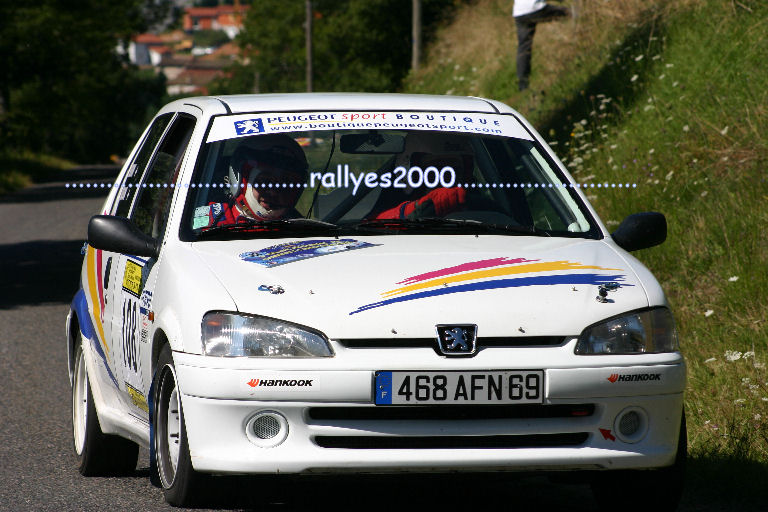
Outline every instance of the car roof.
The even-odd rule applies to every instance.
[[[331,110],[360,111],[382,110],[470,112],[493,113],[515,113],[511,108],[497,101],[476,97],[381,93],[289,93],[287,94],[257,94],[185,98],[167,105],[163,110],[172,110],[179,104],[194,105],[210,115],[226,113],[266,112]]]

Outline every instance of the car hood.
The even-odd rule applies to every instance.
[[[194,250],[231,295],[239,311],[281,319],[319,329],[332,338],[434,338],[436,324],[477,324],[479,336],[533,336],[578,335],[585,326],[619,313],[648,306],[649,300],[633,266],[641,266],[636,260],[624,257],[605,241],[577,239],[487,235],[453,236],[394,235],[377,237],[218,241],[192,243]],[[600,283],[618,283],[619,288],[608,293],[606,302],[597,301]]]

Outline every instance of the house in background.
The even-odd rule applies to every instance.
[[[175,30],[159,34],[147,33],[135,36],[130,42],[127,53],[131,62],[141,67],[152,68],[158,73],[163,73],[167,79],[167,92],[170,96],[208,94],[208,86],[215,79],[224,76],[228,67],[240,58],[240,50],[232,40],[241,29],[243,20],[248,7],[237,4],[233,6],[224,5],[215,7],[185,7],[183,17],[183,30]],[[227,37],[222,36],[224,44],[217,43],[210,47],[196,46],[195,32],[201,30],[223,31]]]
[[[234,38],[242,28],[243,20],[249,6],[234,5],[222,5],[214,7],[188,7],[184,9],[183,24],[184,31],[189,32],[200,30],[220,30],[225,32],[230,39]]]

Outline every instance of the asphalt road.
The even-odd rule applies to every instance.
[[[148,478],[148,453],[142,449],[135,475],[121,478],[84,478],[77,472],[71,437],[71,392],[67,374],[64,328],[69,303],[77,289],[88,217],[97,213],[106,195],[106,188],[65,188],[64,181],[40,184],[0,200],[0,394],[0,511],[171,510],[164,502],[161,490],[150,485]],[[388,477],[351,475],[328,478],[214,478],[206,482],[208,499],[201,506],[213,509],[284,510],[438,510],[565,510],[577,512],[595,509],[589,488],[582,484],[555,484],[543,477],[524,477],[503,474],[466,476],[445,475]],[[116,169],[92,167],[66,173],[66,183],[112,183]],[[706,506],[685,507],[681,510],[706,510]]]

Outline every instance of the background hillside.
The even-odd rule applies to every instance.
[[[661,0],[575,1],[577,18],[563,22],[538,25],[535,38],[531,90],[518,94],[515,73],[515,31],[508,0],[480,0],[459,10],[452,24],[443,27],[429,51],[425,69],[407,79],[407,91],[475,95],[500,99],[521,111],[550,142],[578,181],[592,184],[587,195],[612,229],[629,213],[651,210],[665,213],[670,227],[665,245],[635,253],[660,279],[675,312],[689,369],[687,408],[691,457],[687,501],[730,510],[765,510],[768,455],[768,328],[765,321],[768,310],[768,188],[766,135],[768,128],[768,3],[761,0]],[[603,183],[637,183],[637,189],[596,188]]]

